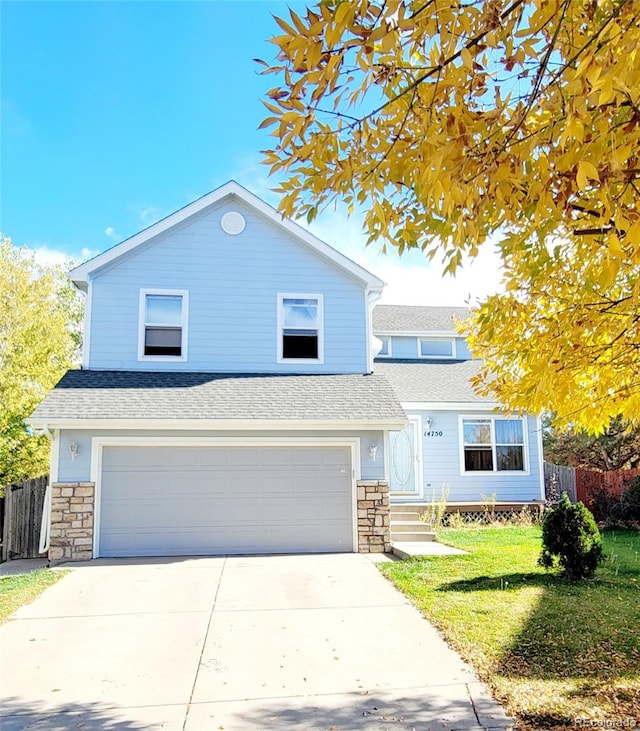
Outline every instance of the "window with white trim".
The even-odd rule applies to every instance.
[[[323,303],[321,295],[289,294],[278,296],[278,362],[323,362]]]
[[[188,307],[188,292],[181,290],[141,290],[140,299],[139,359],[172,360],[186,360],[187,311]]]
[[[522,472],[526,470],[525,456],[524,425],[523,420],[517,419],[479,418],[462,418],[463,472]]]
[[[419,338],[418,355],[422,358],[432,358],[436,359],[440,358],[445,359],[455,357],[454,339],[432,338]]]
[[[390,337],[377,337],[381,344],[380,350],[377,352],[376,357],[391,357],[391,341]]]

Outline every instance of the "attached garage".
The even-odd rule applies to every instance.
[[[353,551],[355,531],[354,504],[353,449],[348,445],[272,445],[266,446],[102,444],[97,493],[96,556],[108,557]]]

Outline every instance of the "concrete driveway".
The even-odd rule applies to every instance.
[[[113,729],[167,729],[178,731],[273,729],[466,729],[511,726],[505,714],[459,657],[449,650],[429,623],[385,580],[371,559],[360,554],[339,555],[117,560],[100,560],[79,566],[30,605],[22,608],[0,630],[2,730],[28,729],[102,731]]]

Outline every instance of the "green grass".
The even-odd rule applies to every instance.
[[[0,623],[4,621],[20,607],[31,602],[46,589],[57,582],[67,571],[52,571],[47,568],[15,576],[8,576],[0,578]]]
[[[576,719],[632,719],[640,723],[640,532],[616,531],[602,533],[607,559],[593,579],[573,584],[537,566],[541,545],[540,527],[509,527],[442,529],[439,540],[471,552],[466,556],[432,557],[380,565],[382,570],[442,632],[450,644],[471,664],[523,727],[576,727]]]

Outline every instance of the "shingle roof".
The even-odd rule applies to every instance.
[[[308,375],[218,374],[193,372],[156,372],[71,370],[67,373],[36,409],[29,420],[35,424],[53,423],[57,420],[272,420],[347,422],[404,422],[406,417],[388,381],[381,375]]]
[[[418,402],[492,403],[493,399],[479,396],[474,390],[470,382],[471,378],[478,374],[482,363],[478,360],[410,363],[374,363],[375,373],[386,377],[391,384],[401,402]]]
[[[440,332],[452,332],[456,330],[456,321],[469,317],[470,309],[463,307],[438,307],[387,305],[376,305],[373,311],[373,328],[374,332]]]

